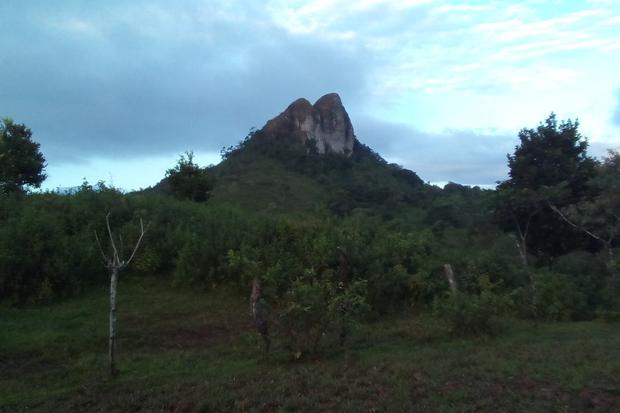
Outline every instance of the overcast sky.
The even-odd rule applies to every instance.
[[[620,0],[579,1],[333,0],[299,1],[283,0],[251,1],[185,0],[175,1],[1,0],[0,5],[0,114],[30,126],[48,161],[46,188],[76,186],[85,178],[92,182],[103,180],[128,190],[155,184],[183,151],[194,150],[200,164],[218,163],[220,147],[237,143],[253,127],[260,127],[300,96],[313,101],[325,93],[339,92],[351,118],[358,138],[389,159],[417,172],[425,181],[491,184],[506,177],[506,154],[514,149],[519,128],[534,127],[554,110],[560,119],[579,118],[582,133],[590,139],[592,155],[602,155],[606,148],[620,148]]]

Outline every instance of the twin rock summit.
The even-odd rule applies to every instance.
[[[268,121],[261,131],[265,137],[275,139],[282,138],[293,139],[305,144],[309,141],[314,141],[319,154],[323,154],[327,152],[342,154],[349,156],[353,151],[355,138],[352,124],[338,94],[330,93],[319,98],[313,105],[305,98],[298,99],[288,106],[286,110],[276,117]]]

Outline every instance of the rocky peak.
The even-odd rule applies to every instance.
[[[352,152],[355,138],[351,122],[338,94],[331,93],[320,97],[313,106],[308,100],[301,98],[290,104],[286,110],[276,117],[268,121],[262,130],[267,137],[276,138],[283,138],[288,137],[305,143],[309,140],[314,140],[318,153],[333,152],[349,156]]]

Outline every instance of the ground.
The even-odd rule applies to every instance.
[[[162,281],[121,280],[119,284],[119,375],[115,380],[107,376],[107,292],[102,288],[52,305],[23,308],[0,307],[0,412],[92,411],[97,412],[215,412],[219,411],[260,412],[298,411],[313,412],[466,412],[470,411],[507,412],[620,412],[620,325],[598,321],[537,324],[507,319],[505,332],[496,337],[456,338],[442,322],[429,314],[412,310],[356,328],[347,349],[327,345],[320,353],[295,362],[278,344],[270,355],[262,355],[260,338],[252,331],[247,298],[230,290],[169,289]]]

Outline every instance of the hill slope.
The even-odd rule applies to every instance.
[[[401,207],[415,205],[428,190],[421,179],[413,172],[387,162],[371,149],[364,145],[355,137],[350,119],[337,94],[328,94],[319,99],[313,106],[306,99],[298,99],[279,115],[268,121],[262,129],[251,133],[235,147],[231,147],[224,151],[222,163],[209,169],[215,183],[209,202],[216,204],[233,204],[258,211],[281,212],[303,212],[326,209],[340,215],[359,209],[368,209],[381,212],[388,209],[392,211]],[[165,181],[157,187],[165,190]]]

